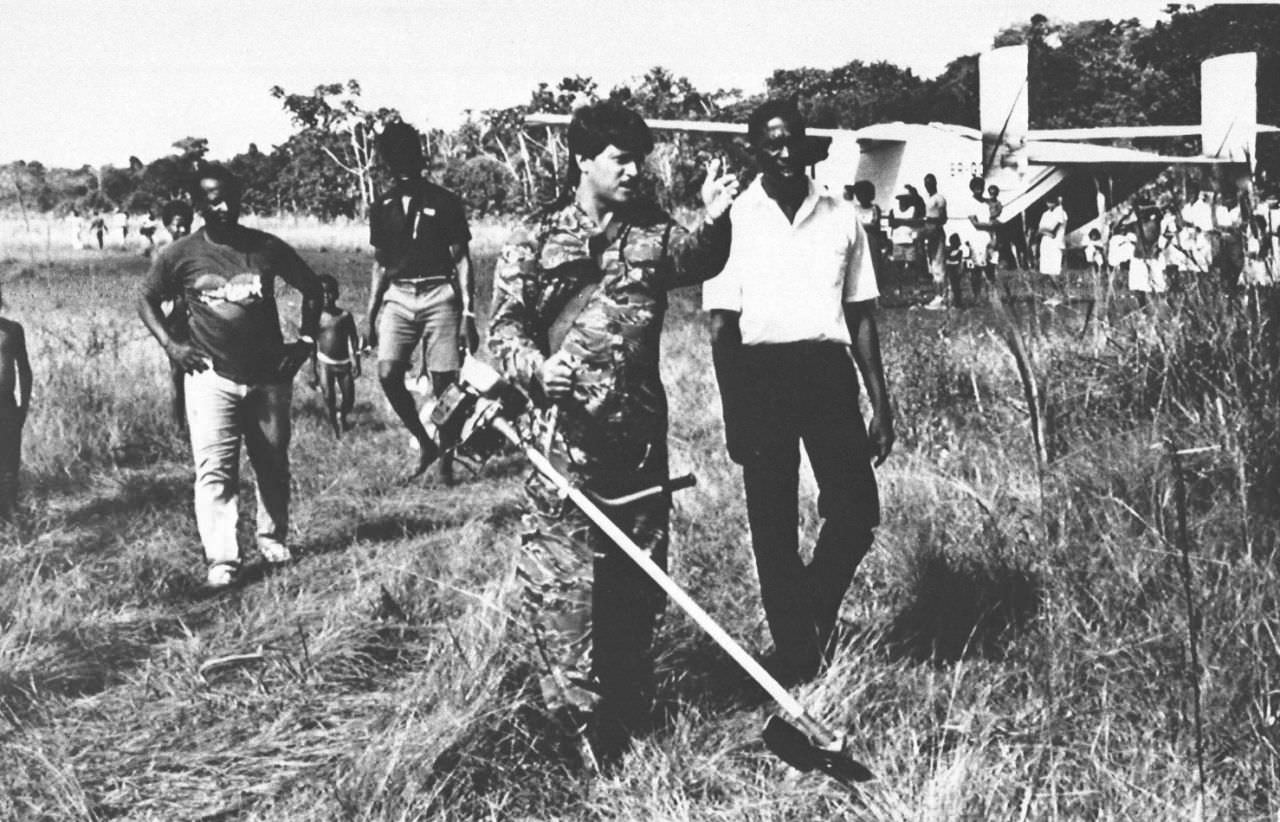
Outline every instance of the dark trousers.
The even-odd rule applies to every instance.
[[[869,549],[879,517],[878,493],[865,426],[858,405],[858,382],[848,348],[831,342],[743,346],[733,353],[734,365],[718,362],[729,455],[742,466],[748,514],[763,603],[780,663],[802,670],[816,670],[835,627],[840,605],[857,567]],[[824,522],[808,565],[801,559],[798,532],[799,444],[804,443],[819,489],[818,511]]]
[[[666,601],[660,588],[577,507],[558,498],[538,478],[528,484],[529,510],[518,572],[523,584],[522,604],[551,681],[568,684],[557,692],[544,681],[544,698],[552,710],[567,704],[590,714],[589,733],[594,754],[605,761],[619,755],[632,737],[648,730],[655,683],[652,645],[657,619]],[[617,507],[603,507],[604,513],[659,565],[666,567],[670,500],[662,494]],[[618,497],[649,487],[667,478],[666,448],[658,447],[637,469],[579,471],[561,468],[575,483],[603,497]]]
[[[13,516],[17,503],[19,474],[23,425],[26,417],[21,409],[12,405],[0,405],[0,520],[7,520]]]

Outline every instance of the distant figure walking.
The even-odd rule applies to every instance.
[[[99,250],[105,250],[106,219],[100,212],[96,211],[89,224],[90,233],[95,237]]]
[[[0,314],[0,521],[10,520],[16,509],[23,428],[29,411],[32,388],[32,375],[23,325]],[[0,313],[7,307],[0,291]]]
[[[121,248],[125,248],[128,244],[128,238],[130,227],[129,214],[122,206],[112,215],[112,228],[120,233]]]
[[[67,230],[67,239],[72,249],[79,250],[84,248],[84,236],[85,222],[79,213],[77,209],[73,208],[65,218]]]
[[[155,237],[162,225],[161,221],[158,217],[153,208],[143,220],[139,227],[138,234],[147,242],[142,251],[142,255],[149,258],[155,249],[156,245]]]

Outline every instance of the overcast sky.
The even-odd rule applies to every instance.
[[[147,161],[171,152],[171,143],[185,136],[207,137],[214,157],[227,158],[255,142],[264,150],[288,137],[291,123],[267,90],[275,84],[294,92],[350,78],[360,80],[368,106],[395,106],[416,126],[453,127],[465,110],[523,104],[536,84],[575,74],[593,77],[606,90],[659,64],[692,80],[699,89],[734,88],[759,92],[773,68],[834,67],[852,60],[887,60],[931,78],[955,57],[986,50],[997,30],[1039,12],[1064,20],[1138,17],[1148,25],[1161,18],[1165,0],[972,0],[946,3],[917,0],[529,0],[222,0],[213,3],[79,0],[0,0],[0,163],[23,158],[51,165],[126,164],[131,153]]]

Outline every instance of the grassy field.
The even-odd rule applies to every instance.
[[[412,458],[368,371],[359,382],[354,434],[337,442],[326,429],[319,397],[298,382],[293,453],[297,563],[276,572],[252,567],[245,587],[213,598],[202,595],[186,443],[168,420],[166,364],[132,313],[132,295],[147,263],[135,251],[66,251],[12,232],[0,260],[10,315],[26,324],[36,373],[35,404],[24,443],[24,517],[0,533],[0,815],[15,820],[334,819],[652,820],[1275,819],[1280,812],[1280,634],[1275,533],[1280,395],[1270,296],[1251,302],[1206,291],[1153,311],[1075,300],[1053,312],[1026,298],[1029,279],[1009,274],[1009,308],[937,312],[888,307],[880,320],[900,442],[880,474],[886,521],[844,604],[844,644],[827,674],[796,692],[814,714],[849,733],[853,752],[877,773],[857,794],[788,768],[765,752],[757,733],[771,705],[683,615],[670,608],[658,637],[661,729],[638,743],[615,774],[592,777],[577,761],[571,736],[539,714],[513,581],[523,464],[500,458],[457,487],[389,483]],[[676,498],[672,573],[730,632],[754,650],[767,648],[736,470],[725,456],[704,324],[690,292],[677,294],[666,331],[664,374],[672,399],[673,468],[697,473],[699,485]],[[277,225],[318,271],[339,277],[347,305],[363,310],[369,263],[360,226]],[[477,230],[476,254],[483,287],[503,228]],[[253,494],[244,486],[246,539]],[[1035,383],[1020,379],[1015,350]],[[296,322],[295,297],[281,310]]]

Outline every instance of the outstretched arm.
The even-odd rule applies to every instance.
[[[889,456],[896,438],[883,368],[877,327],[875,319],[875,301],[845,302],[844,311],[852,343],[853,357],[866,386],[872,410],[872,418],[868,426],[868,433],[876,466],[881,465]]]
[[[318,334],[320,316],[322,311],[324,297],[323,286],[320,279],[294,249],[282,241],[278,241],[274,249],[280,278],[287,284],[299,292],[302,298],[299,336],[309,337],[313,344]]]
[[[701,193],[705,211],[704,221],[694,230],[689,231],[680,226],[673,227],[669,247],[673,268],[673,278],[667,287],[672,288],[695,284],[715,276],[722,270],[728,258],[731,236],[729,210],[740,189],[737,175],[724,173],[720,159],[714,159],[708,165]]]

